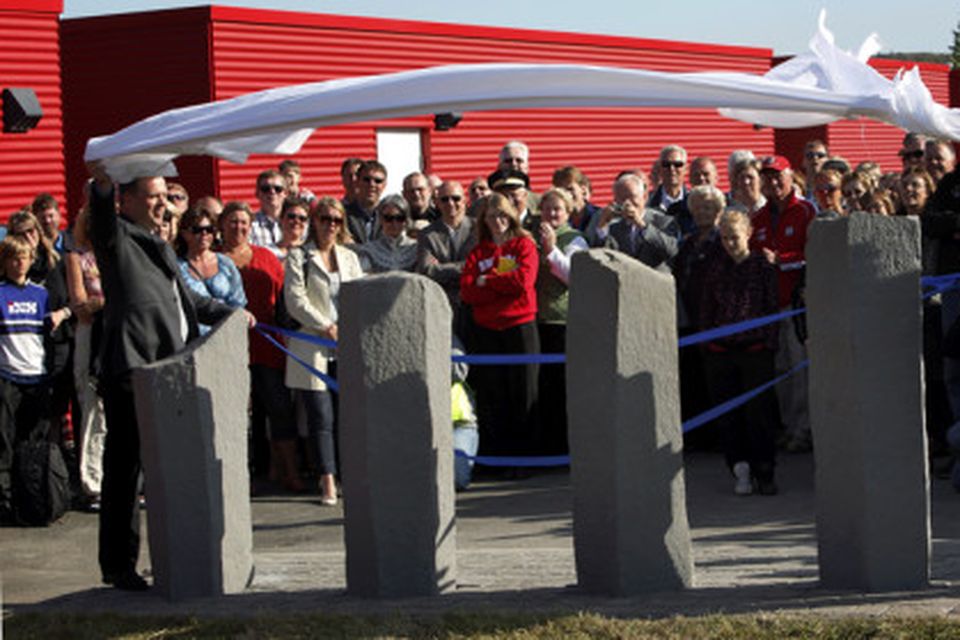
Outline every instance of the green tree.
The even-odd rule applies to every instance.
[[[951,64],[954,69],[960,68],[960,22],[958,22],[958,28],[952,31],[954,39],[951,48]]]

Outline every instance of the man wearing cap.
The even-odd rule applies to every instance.
[[[100,271],[105,299],[100,384],[108,429],[104,450],[99,542],[99,560],[103,582],[122,590],[140,591],[149,587],[136,570],[140,539],[140,517],[137,507],[137,486],[141,469],[138,421],[132,384],[132,369],[171,356],[199,335],[198,322],[213,324],[231,313],[232,308],[208,296],[197,295],[183,283],[172,248],[157,235],[167,208],[167,185],[163,177],[140,177],[119,187],[119,216],[114,207],[114,184],[100,163],[88,165],[95,182],[90,191],[90,235]],[[252,326],[252,315],[246,314]]]
[[[805,248],[808,227],[816,215],[813,204],[797,195],[794,188],[793,173],[789,162],[784,156],[766,156],[761,163],[762,192],[768,203],[758,211],[752,220],[754,228],[750,243],[753,250],[761,250],[778,269],[778,306],[783,310],[791,309],[794,291],[801,282],[805,266]],[[778,385],[777,393],[783,421],[790,441],[787,446],[799,450],[808,449],[810,444],[810,431],[807,392],[807,373],[803,370],[791,376]],[[776,362],[777,374],[786,373],[806,358],[805,348],[796,335],[792,319],[782,320]]]
[[[523,228],[532,233],[539,226],[540,218],[539,214],[531,211],[529,207],[528,191],[529,187],[529,177],[522,171],[515,169],[499,169],[488,176],[488,182],[491,189],[507,197],[518,211],[520,222]]]

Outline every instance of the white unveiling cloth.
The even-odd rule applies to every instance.
[[[84,159],[102,161],[110,175],[120,183],[143,175],[177,175],[173,160],[180,155],[210,155],[242,164],[251,153],[295,154],[318,127],[433,113],[557,107],[648,107],[717,108],[725,116],[760,125],[789,128],[824,124],[839,119],[863,116],[936,137],[960,140],[960,109],[950,109],[935,102],[916,68],[886,79],[866,63],[879,49],[877,36],[868,37],[856,55],[836,48],[823,13],[809,50],[776,67],[763,76],[734,72],[676,73],[571,64],[475,64],[443,66],[382,75],[342,79],[270,89],[225,100],[162,112],[110,135],[89,140]]]

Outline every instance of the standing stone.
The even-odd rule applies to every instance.
[[[249,383],[246,316],[238,310],[181,353],[135,370],[133,378],[146,484],[149,542],[154,588],[172,601],[242,592],[253,576],[252,534],[247,456],[247,443]]]
[[[591,592],[616,596],[690,587],[693,570],[690,536],[686,510],[679,400],[675,291],[673,279],[625,255],[607,250],[593,250],[574,254],[567,336],[567,388],[574,510],[574,546],[579,586]]]
[[[929,575],[930,527],[921,355],[922,315],[919,280],[921,271],[919,223],[916,219],[856,213],[847,218],[813,223],[806,252],[808,263],[806,300],[809,334],[811,420],[815,446],[818,549],[821,582],[825,587],[876,590],[916,589],[927,585]]]
[[[353,596],[400,597],[433,595],[456,587],[456,550],[451,403],[451,311],[443,288],[421,275],[392,273],[345,283],[340,300],[339,367],[341,422],[339,431],[344,504],[347,588]]]

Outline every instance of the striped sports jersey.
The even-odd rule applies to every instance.
[[[19,377],[42,376],[45,372],[44,341],[45,319],[49,312],[47,291],[43,286],[27,281],[22,287],[5,280],[0,280],[0,375]]]

